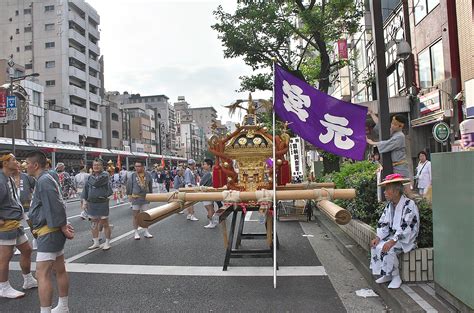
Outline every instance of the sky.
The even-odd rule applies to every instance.
[[[227,13],[234,13],[237,0],[206,1],[198,0],[85,0],[96,9],[101,19],[99,27],[101,34],[99,46],[104,57],[105,71],[105,85],[106,91],[137,93],[143,96],[165,94],[171,103],[177,102],[177,96],[185,96],[187,102],[193,107],[213,106],[217,110],[218,118],[224,121],[239,121],[239,114],[229,117],[228,110],[222,107],[238,99],[248,99],[248,93],[237,93],[240,83],[239,76],[251,74],[252,70],[240,59],[224,59],[222,42],[217,38],[218,33],[209,27],[217,22],[212,13],[221,4]],[[252,94],[253,98],[271,98],[271,92],[257,92]]]

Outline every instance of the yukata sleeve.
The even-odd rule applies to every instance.
[[[389,212],[389,205],[387,205],[384,210],[377,224],[377,230],[376,228],[377,237],[382,240],[389,236],[390,232],[390,225],[388,217]]]
[[[415,203],[411,200],[407,200],[408,202],[405,207],[400,227],[394,234],[394,239],[404,244],[414,243],[418,234],[419,226],[419,214],[418,209]]]
[[[190,171],[185,171],[184,178],[184,180],[185,186],[192,185],[191,179],[191,175],[192,175]]]
[[[380,141],[376,143],[376,147],[377,146],[380,153],[386,153],[394,150],[399,147],[403,146],[403,138],[400,136],[393,136],[386,140]]]
[[[133,176],[132,174],[129,178],[129,180],[127,177],[126,186],[126,193],[127,195],[131,195],[132,193],[132,188]]]
[[[60,227],[66,225],[67,221],[65,209],[64,204],[60,197],[59,193],[53,181],[43,181],[40,191],[39,196],[42,203],[42,207],[44,211],[44,216],[49,227]]]
[[[8,192],[6,186],[4,184],[0,184],[0,203],[5,203],[7,198]],[[3,210],[4,211],[1,206],[0,209],[0,220],[3,220],[4,218]]]
[[[151,179],[151,175],[147,175],[148,177],[147,176],[148,185],[148,189],[149,193],[153,193],[153,180]]]

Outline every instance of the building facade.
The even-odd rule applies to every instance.
[[[102,118],[99,109],[101,103],[100,90],[100,67],[98,61],[100,54],[99,46],[100,34],[98,27],[100,23],[98,12],[83,0],[63,0],[59,1],[51,0],[4,0],[0,5],[0,19],[4,22],[0,23],[0,55],[11,57],[15,62],[24,66],[26,74],[39,73],[39,81],[44,87],[44,96],[47,104],[46,121],[46,141],[54,140],[79,143],[85,140],[87,145],[99,147],[102,136],[101,125]]]

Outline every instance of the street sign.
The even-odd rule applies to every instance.
[[[7,121],[14,121],[18,119],[17,108],[16,96],[7,96],[6,99],[7,99],[6,104],[6,111]]]
[[[3,124],[7,123],[6,108],[6,97],[7,91],[3,89],[4,90],[0,90],[0,123]]]
[[[447,124],[443,122],[438,122],[440,123],[435,124],[432,131],[433,133],[434,139],[439,142],[442,143],[446,142],[448,139],[450,134],[450,130],[448,125]]]

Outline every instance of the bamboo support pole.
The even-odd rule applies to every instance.
[[[321,200],[317,202],[317,204],[318,208],[324,213],[336,222],[337,224],[341,225],[345,225],[349,223],[351,219],[351,215],[348,211],[341,207],[328,200]]]
[[[185,192],[171,193],[165,193],[147,194],[146,199],[152,202],[162,202],[178,200],[183,201],[191,201],[195,202],[204,201],[226,201],[232,198],[232,202],[262,201],[256,197],[258,197],[258,192],[246,192],[225,191],[221,192],[201,192],[189,193]],[[330,189],[322,188],[324,189],[292,190],[277,190],[276,195],[277,200],[289,200],[312,199],[318,201],[322,199],[353,199],[356,195],[355,189]],[[271,199],[273,195],[273,191],[269,190],[264,190],[265,198]]]
[[[327,188],[334,188],[335,186],[336,185],[332,182],[326,182],[322,183],[304,183],[288,184],[284,186],[277,186],[276,189],[279,190],[287,190],[304,189],[308,189]]]
[[[194,204],[194,202],[185,202],[182,207],[179,202],[172,202],[161,206],[147,210],[138,214],[138,222],[139,226],[144,227],[148,227],[153,224],[163,219],[184,209]]]

